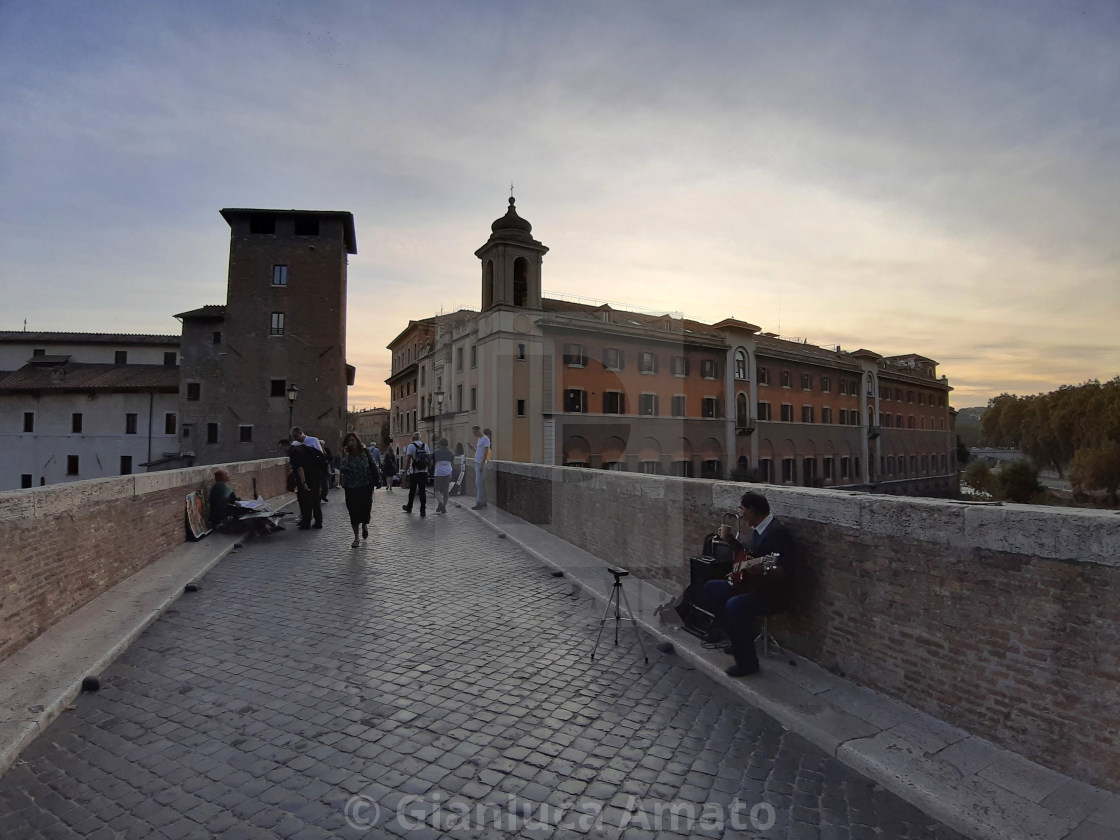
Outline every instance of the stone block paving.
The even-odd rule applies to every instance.
[[[208,573],[198,592],[186,594],[102,675],[102,691],[85,695],[28,748],[0,783],[0,838],[42,838],[293,838],[593,838],[749,837],[842,840],[961,837],[833,759],[698,672],[648,646],[648,667],[628,626],[616,648],[609,627],[596,660],[589,657],[603,610],[461,508],[422,519],[399,510],[405,494],[377,492],[371,541],[353,550],[341,492],[332,493],[324,531],[291,531],[247,544]]]

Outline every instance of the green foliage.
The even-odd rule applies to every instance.
[[[991,474],[987,489],[996,498],[1013,502],[1025,503],[1031,501],[1032,497],[1043,489],[1038,482],[1038,469],[1028,461],[1023,460],[1005,461],[999,469]]]
[[[989,405],[981,420],[981,437],[985,445],[1018,448],[1038,465],[1052,467],[1062,474],[1064,469],[1073,462],[1078,452],[1083,449],[1104,451],[1108,444],[1120,442],[1120,376],[1103,384],[1093,379],[1077,386],[1064,386],[1050,393],[1021,397],[1009,394],[1002,394],[990,400]]]
[[[966,469],[964,475],[964,481],[976,491],[985,492],[989,492],[992,471],[988,463],[984,460],[977,460],[970,463]]]
[[[962,466],[968,463],[971,456],[969,447],[963,439],[959,435],[957,441],[956,456],[958,464]]]
[[[1090,492],[1102,489],[1108,493],[1110,502],[1115,504],[1117,499],[1117,491],[1120,487],[1120,442],[1111,441],[1100,447],[1081,449],[1073,457],[1070,472],[1070,482],[1074,490],[1082,492]]]

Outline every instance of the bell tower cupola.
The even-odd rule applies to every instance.
[[[482,312],[498,306],[509,306],[532,309],[541,309],[541,274],[542,258],[549,249],[531,236],[532,225],[516,213],[515,200],[511,195],[506,214],[493,222],[491,235],[486,243],[474,253],[482,262]]]

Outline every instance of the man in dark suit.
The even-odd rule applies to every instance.
[[[760,565],[747,569],[739,583],[722,580],[709,581],[704,587],[704,597],[716,620],[714,625],[722,630],[730,642],[735,663],[725,670],[732,677],[746,676],[760,671],[754,641],[758,633],[758,618],[782,612],[787,608],[796,574],[796,566],[792,535],[771,513],[767,500],[760,493],[748,492],[742,497],[739,508],[740,521],[751,527],[751,536],[740,533],[738,540],[729,526],[721,526],[721,538],[733,543],[737,554],[741,548],[750,557],[778,554],[775,564]]]

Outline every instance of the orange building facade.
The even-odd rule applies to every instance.
[[[490,239],[476,253],[482,262],[482,308],[413,322],[389,345],[393,360],[390,426],[394,442],[404,446],[415,430],[430,438],[442,433],[459,452],[473,451],[472,424],[490,428],[494,458],[693,477],[729,478],[811,486],[874,487],[888,492],[934,494],[956,492],[955,430],[948,396],[951,388],[933,360],[914,354],[886,358],[868,350],[848,352],[783,339],[734,318],[712,324],[666,315],[653,315],[542,297],[540,288],[542,259],[548,249],[531,237],[531,225],[517,215],[512,199],[506,215],[494,222]]]

